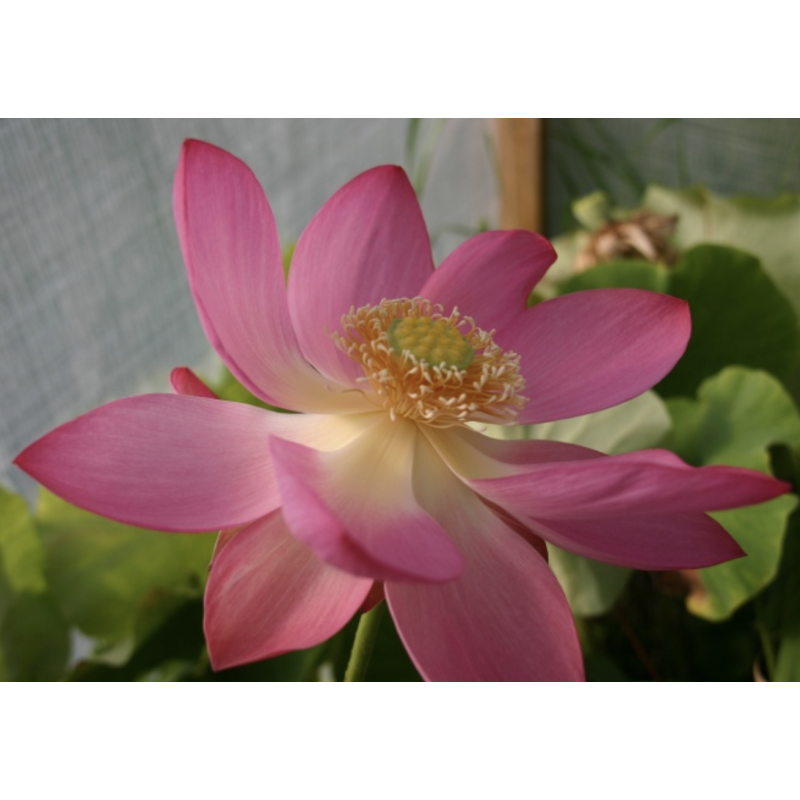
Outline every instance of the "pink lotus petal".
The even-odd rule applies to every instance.
[[[350,181],[330,198],[301,235],[294,253],[289,278],[289,306],[294,327],[306,358],[325,375],[342,383],[353,384],[356,378],[363,376],[361,368],[333,345],[329,333],[341,330],[341,318],[354,306],[375,305],[385,298],[415,297],[434,268],[427,230],[413,190],[404,172],[398,167],[385,166],[372,169]]]
[[[451,468],[496,508],[504,509],[508,516],[500,516],[516,532],[533,543],[536,535],[572,552],[606,562],[643,569],[671,569],[684,547],[687,561],[696,566],[706,566],[741,556],[741,549],[718,524],[699,511],[744,505],[769,499],[787,491],[788,485],[757,472],[727,467],[691,468],[669,451],[657,450],[610,457],[582,447],[554,442],[495,441],[470,431],[428,433],[428,437]],[[481,475],[492,475],[489,479],[471,479]]]
[[[213,668],[222,669],[313,646],[326,640],[339,631],[357,611],[371,588],[371,581],[353,576],[329,566],[290,534],[279,511],[253,523],[236,536],[219,555],[211,571],[205,597],[205,631]]]
[[[516,518],[502,508],[484,498],[478,498],[509,528],[516,533],[525,541],[533,547],[547,563],[549,560],[549,554],[546,543],[533,529]]]
[[[560,586],[540,555],[510,529],[451,474],[448,479],[446,468],[425,457],[426,471],[418,483],[420,502],[437,517],[456,540],[467,562],[463,574],[454,581],[436,585],[418,585],[390,582],[386,584],[387,599],[399,633],[416,666],[428,681],[559,681],[583,679],[581,652],[570,611]]]
[[[528,298],[533,289],[557,257],[551,244],[540,235],[522,230],[510,231],[493,231],[479,234],[466,241],[444,260],[441,265],[427,281],[420,294],[443,306],[447,315],[455,306],[462,314],[471,316],[479,327],[487,331],[497,330],[496,340],[502,347],[507,327],[523,324]]]
[[[286,521],[293,533],[328,562],[343,569],[380,580],[447,581],[459,575],[464,564],[458,550],[440,526],[418,506],[412,490],[412,467],[418,434],[415,425],[401,421],[393,422],[376,414],[376,424],[350,445],[339,450],[325,453],[276,439],[271,440],[271,451],[275,460]]]
[[[385,592],[383,582],[375,581],[361,606],[359,610],[362,613],[367,613],[375,607],[381,602],[385,600]]]
[[[691,324],[688,306],[685,301],[660,294],[633,289],[597,289],[563,296],[535,305],[518,320],[511,315],[502,337],[497,337],[498,344],[519,354],[526,383],[524,393],[530,400],[517,419],[521,423],[535,423],[567,418],[601,410],[635,397],[654,385],[669,372],[684,352],[690,335]]]
[[[317,493],[313,484],[320,478],[315,452],[307,448],[292,446],[281,448],[280,439],[272,444],[272,453],[278,468],[278,473],[283,505],[282,512],[287,525],[295,536],[328,563],[351,574],[373,578],[377,576],[407,577],[404,572],[398,572],[378,562],[352,540],[343,525]]]
[[[528,521],[546,540],[565,550],[596,560],[631,568],[645,570],[670,570],[707,567],[746,555],[744,551],[719,523],[703,513],[674,513],[676,514],[639,515],[599,518],[544,520]]]
[[[200,318],[207,336],[236,378],[257,396],[274,405],[304,411],[335,410],[351,400],[326,389],[316,372],[307,364],[301,352],[289,316],[280,246],[272,212],[257,179],[243,162],[213,145],[191,140],[184,143],[175,180],[174,193],[175,219],[190,282]]]
[[[717,466],[692,468],[667,451],[641,451],[635,453],[581,461],[534,466],[522,473],[505,477],[473,480],[469,483],[480,495],[513,512],[519,512],[535,519],[579,519],[605,517],[703,512],[732,508],[763,502],[783,494],[792,487],[763,473],[738,468]]]
[[[193,371],[186,367],[181,367],[173,370],[170,376],[170,382],[173,389],[177,394],[215,399],[219,399],[217,395],[202,382]]]
[[[208,568],[210,570],[223,550],[235,537],[239,533],[247,527],[247,525],[241,525],[221,530],[216,540],[214,548]]]
[[[588,459],[607,458],[604,454],[578,445],[546,440],[504,440],[494,439],[467,428],[451,428],[442,430],[432,429],[425,431],[425,436],[454,473],[466,479],[495,478],[518,474],[537,465],[549,465],[562,462],[575,462]]]
[[[251,406],[203,398],[154,394],[115,401],[55,429],[22,452],[14,462],[56,494],[78,506],[128,524],[170,531],[207,531],[248,523],[279,506],[279,497],[267,443],[272,433],[296,440],[314,439],[319,417],[271,413]]]

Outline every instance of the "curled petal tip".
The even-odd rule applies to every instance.
[[[201,381],[193,371],[186,367],[178,367],[173,370],[170,375],[170,383],[173,390],[176,394],[195,396],[218,399],[218,396]]]

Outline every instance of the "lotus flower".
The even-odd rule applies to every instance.
[[[656,450],[611,457],[577,446],[546,441],[500,441],[480,433],[482,423],[528,424],[581,415],[618,404],[648,389],[669,371],[684,351],[691,331],[688,306],[679,299],[638,290],[610,289],[571,294],[527,307],[529,293],[556,257],[547,240],[526,231],[488,232],[469,239],[434,269],[428,234],[414,193],[402,169],[389,166],[367,170],[340,189],[312,220],[296,245],[287,287],[273,215],[256,177],[242,161],[208,143],[184,143],[174,187],[176,223],[193,295],[207,336],[231,372],[260,400],[296,413],[279,413],[217,399],[188,369],[178,369],[171,376],[176,395],[152,394],[114,401],[56,429],[25,449],[15,463],[53,491],[78,506],[122,522],[169,531],[221,530],[205,596],[205,631],[214,668],[228,667],[321,643],[341,629],[364,605],[384,595],[403,643],[422,675],[430,681],[577,680],[584,678],[580,648],[566,599],[547,564],[544,540],[584,556],[639,569],[700,568],[743,555],[737,543],[705,512],[762,502],[786,491],[788,486],[760,473],[728,467],[691,468],[669,452]]]

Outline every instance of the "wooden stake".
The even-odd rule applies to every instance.
[[[500,227],[504,229],[521,228],[543,233],[544,223],[543,118],[497,118],[497,150],[500,185]]]

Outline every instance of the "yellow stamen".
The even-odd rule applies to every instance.
[[[394,300],[384,300],[378,305],[353,309],[341,319],[344,333],[333,333],[335,344],[362,367],[366,376],[360,380],[368,384],[377,402],[387,410],[392,419],[404,418],[438,427],[461,425],[474,421],[512,424],[528,399],[520,395],[525,383],[519,371],[519,355],[503,351],[493,340],[493,332],[481,331],[470,317],[462,317],[456,309],[448,316],[444,316],[442,307],[422,298]]]

